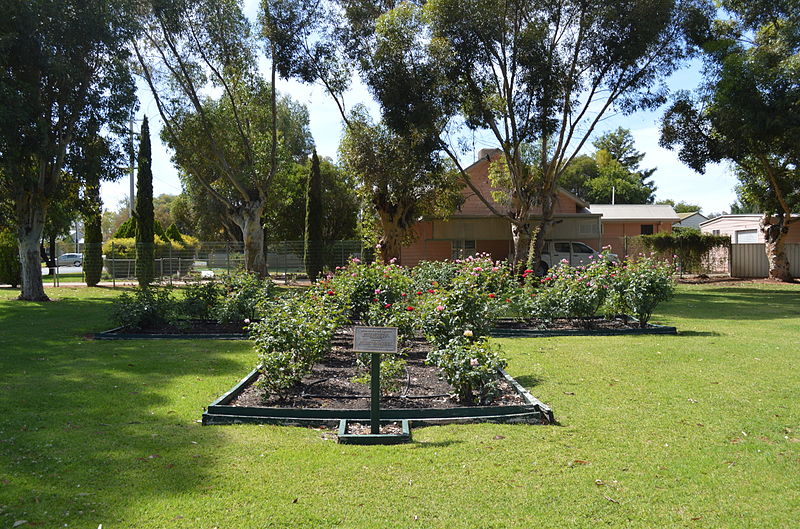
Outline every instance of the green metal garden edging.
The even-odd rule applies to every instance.
[[[254,423],[305,426],[318,426],[339,427],[342,420],[370,421],[370,409],[281,408],[269,407],[235,406],[229,405],[245,388],[257,380],[260,371],[256,368],[252,371],[230,390],[209,405],[202,417],[202,424],[207,425]],[[554,423],[554,417],[551,408],[534,397],[504,370],[500,370],[500,374],[514,389],[525,403],[520,405],[459,407],[443,409],[429,408],[425,409],[415,408],[381,409],[381,421],[411,421],[413,427],[453,423],[495,422]]]
[[[411,441],[411,431],[408,420],[401,420],[401,433],[397,434],[347,434],[347,427],[348,419],[341,419],[339,423],[337,441],[340,444],[373,445],[389,445],[406,443]],[[379,422],[396,422],[382,420]]]

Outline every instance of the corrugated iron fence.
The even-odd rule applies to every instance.
[[[768,261],[765,252],[765,245],[762,243],[740,243],[731,245],[730,264],[729,270],[732,277],[751,278],[760,278],[768,276]],[[791,274],[795,277],[800,277],[800,243],[785,244],[787,257],[789,261]]]

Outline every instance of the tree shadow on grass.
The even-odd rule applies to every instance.
[[[109,298],[87,298],[48,303],[2,302],[0,325],[0,370],[3,374],[0,390],[0,502],[4,507],[0,520],[13,522],[20,519],[46,527],[69,525],[87,527],[125,519],[128,509],[159,498],[198,493],[207,482],[212,452],[226,449],[223,430],[198,425],[203,407],[227,389],[243,372],[241,353],[244,344],[232,342],[98,342],[81,340],[80,335],[105,324]]]
[[[679,331],[676,336],[680,337],[717,336],[723,336],[723,334],[715,331]]]
[[[544,382],[545,379],[539,376],[535,375],[511,375],[520,385],[529,390],[534,387]]]

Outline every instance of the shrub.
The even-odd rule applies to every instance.
[[[645,327],[657,305],[672,298],[674,294],[675,284],[672,277],[675,272],[674,266],[664,260],[658,260],[651,256],[641,255],[637,258],[629,260],[623,265],[611,287],[614,303],[625,312],[629,312],[639,320],[641,327]]]
[[[357,258],[351,261],[346,267],[337,267],[336,273],[329,279],[322,282],[322,287],[335,295],[340,305],[348,311],[348,315],[352,321],[361,321],[365,319],[372,303],[396,305],[405,301],[410,297],[411,287],[411,279],[407,269],[395,264],[384,265],[379,263],[364,264]]]
[[[532,273],[525,272],[526,290],[528,295],[530,312],[538,318],[587,318],[596,315],[607,300],[610,283],[616,276],[616,267],[604,258],[598,258],[586,266],[570,267],[565,260],[549,271],[547,275],[540,279]]]
[[[497,318],[506,308],[505,294],[499,294],[485,290],[478,285],[483,282],[479,277],[484,272],[466,273],[461,272],[453,281],[449,290],[432,289],[426,294],[422,294],[420,324],[423,332],[431,343],[436,347],[443,347],[453,339],[462,335],[465,330],[471,330],[476,337],[488,335]]]
[[[114,323],[120,326],[126,326],[133,330],[155,327],[175,320],[178,314],[178,305],[169,288],[157,287],[150,286],[145,288],[134,288],[131,293],[124,293],[113,301],[111,312],[111,318]]]
[[[274,291],[274,284],[271,280],[259,278],[257,274],[239,270],[223,276],[222,288],[223,296],[214,314],[220,323],[242,322],[247,319],[256,320],[258,305],[272,299]]]
[[[325,302],[312,292],[310,292],[267,302],[261,306],[260,320],[248,326],[258,354],[260,370],[263,375],[260,385],[266,392],[284,398],[289,390],[298,383],[329,348],[335,330],[341,322],[341,312],[323,306]]]
[[[9,284],[15,288],[21,284],[21,264],[19,259],[18,244],[16,237],[10,229],[0,230],[0,283]]]
[[[216,281],[187,280],[184,290],[184,296],[180,303],[180,312],[184,317],[203,319],[210,319],[215,315],[222,296],[222,288]]]
[[[444,261],[420,261],[411,271],[411,277],[413,282],[411,288],[415,291],[426,290],[432,287],[437,288],[446,289],[450,288],[452,280],[456,277],[459,269],[459,264],[448,260]]]
[[[490,403],[498,395],[498,370],[506,367],[506,361],[500,357],[500,351],[498,347],[492,347],[486,337],[476,339],[467,331],[466,335],[453,338],[443,347],[430,352],[427,359],[428,363],[435,365],[441,369],[445,379],[455,390],[456,398],[461,402],[468,404],[478,403],[482,405]]]
[[[707,257],[713,248],[729,247],[731,243],[730,236],[726,235],[714,235],[700,232],[697,228],[677,228],[672,232],[664,232],[651,235],[643,235],[638,238],[646,250],[655,252],[663,257],[675,255],[680,263],[681,272],[700,271],[703,259]]]

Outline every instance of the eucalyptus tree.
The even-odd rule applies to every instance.
[[[509,220],[517,263],[524,262],[532,234],[540,234],[532,247],[538,257],[548,228],[554,223],[558,180],[592,135],[601,120],[612,111],[630,112],[658,106],[667,100],[663,78],[675,70],[687,53],[683,34],[684,22],[697,13],[690,0],[644,0],[630,1],[586,0],[430,0],[426,2],[403,2],[391,0],[340,0],[335,8],[322,7],[332,2],[300,2],[277,33],[287,38],[285,62],[293,61],[290,70],[302,78],[341,78],[335,61],[320,69],[335,44],[330,35],[340,39],[342,52],[353,61],[381,107],[386,125],[399,135],[412,134],[421,142],[445,154],[459,168],[463,182],[493,214]],[[507,172],[508,198],[499,206],[471,180],[461,163],[463,130],[487,132],[503,153],[497,168]],[[332,30],[323,23],[331,14],[343,17]],[[534,158],[525,155],[525,150],[534,144],[540,152]],[[285,5],[289,0],[264,0],[267,5]],[[281,16],[272,8],[272,18]]]
[[[142,37],[133,45],[141,71],[151,91],[164,124],[163,135],[175,152],[175,159],[187,177],[195,181],[224,208],[226,217],[241,231],[244,244],[246,269],[265,276],[266,272],[262,219],[281,160],[278,115],[278,97],[275,86],[276,68],[272,64],[269,82],[258,72],[256,46],[248,23],[238,0],[150,0],[142,17]]]
[[[68,159],[77,138],[84,135],[90,122],[102,122],[109,136],[122,128],[135,103],[134,86],[127,63],[126,43],[130,40],[134,24],[129,1],[101,0],[90,2],[74,0],[30,0],[3,3],[5,8],[0,23],[0,163],[0,199],[13,201],[22,270],[21,300],[48,300],[42,285],[40,243],[49,205],[66,173],[82,179],[80,174],[70,170]]]
[[[367,22],[371,17],[363,17],[359,9],[370,8],[368,4],[306,0],[262,0],[262,32],[270,58],[282,76],[310,83],[318,82],[324,87],[335,103],[345,126],[345,134],[341,148],[345,169],[356,177],[359,183],[358,190],[368,216],[367,224],[379,226],[379,241],[381,257],[385,262],[399,257],[402,244],[413,239],[415,225],[424,213],[450,214],[460,201],[459,186],[453,178],[453,174],[440,155],[438,132],[431,133],[429,125],[421,121],[402,127],[391,126],[391,109],[382,104],[382,120],[375,124],[362,104],[349,111],[343,98],[355,68],[370,78],[386,77],[388,83],[404,89],[402,72],[382,72],[367,65],[374,64],[375,42],[354,24],[346,25],[345,15]],[[415,32],[400,28],[398,32],[414,39]],[[374,91],[378,81],[368,83]],[[375,15],[381,12],[378,6],[373,6]],[[427,93],[431,98],[436,98],[434,90]]]
[[[770,278],[785,281],[792,280],[784,245],[789,227],[797,219],[791,215],[800,208],[800,143],[796,140],[800,134],[800,74],[797,66],[800,55],[800,4],[795,0],[741,2],[729,0],[721,2],[725,17],[710,23],[695,34],[696,41],[703,51],[706,65],[704,83],[692,94],[682,92],[663,117],[661,143],[667,147],[679,147],[679,158],[701,173],[708,163],[727,160],[733,163],[739,180],[737,191],[744,203],[757,206],[762,213],[760,228],[765,237]]]
[[[340,150],[344,167],[358,178],[363,202],[371,205],[382,234],[378,242],[382,260],[386,263],[399,258],[402,244],[413,239],[414,234],[413,227],[425,215],[443,216],[449,214],[460,202],[459,183],[453,170],[441,157],[411,135],[399,135],[382,123],[374,124],[362,107],[357,107],[350,116]]]

